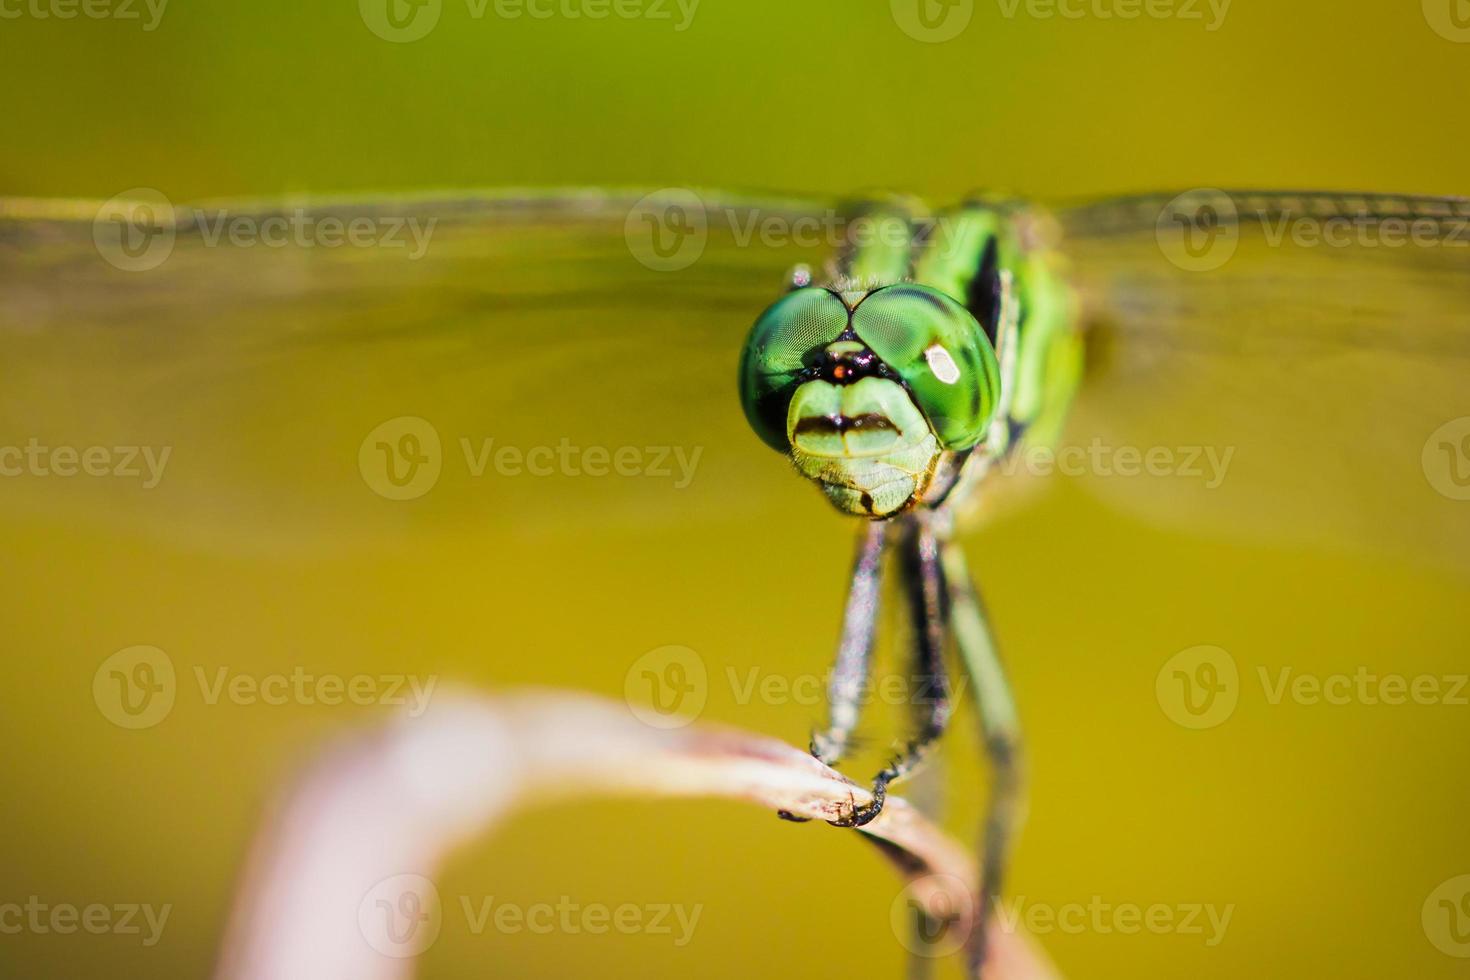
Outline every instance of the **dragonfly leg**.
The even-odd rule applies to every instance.
[[[905,517],[902,550],[902,579],[911,607],[916,634],[914,679],[918,683],[909,701],[917,732],[901,754],[875,777],[872,804],[856,809],[850,817],[833,823],[839,826],[861,826],[875,818],[882,809],[888,785],[913,771],[925,758],[929,750],[944,732],[952,713],[949,684],[943,658],[947,634],[947,601],[944,570],[940,560],[938,540],[928,512]]]
[[[984,610],[960,547],[947,539],[939,546],[948,583],[951,620],[960,654],[969,673],[981,721],[984,747],[992,768],[991,787],[980,844],[981,878],[970,948],[970,975],[977,977],[987,954],[987,930],[994,906],[999,897],[1011,845],[1022,818],[1024,807],[1021,734],[1014,701]]]
[[[888,530],[886,522],[875,521],[867,523],[860,534],[844,616],[838,653],[828,687],[828,723],[826,729],[812,734],[811,754],[827,765],[836,765],[845,754],[858,721],[869,673],[880,596],[882,561]]]
[[[952,713],[949,681],[944,659],[948,630],[948,601],[945,572],[940,560],[939,542],[933,526],[933,515],[926,512],[914,516],[906,526],[907,538],[903,552],[905,590],[910,603],[915,631],[915,662],[912,678],[916,685],[910,695],[910,707],[916,733],[903,754],[884,771],[890,781],[904,777],[918,765],[946,729]]]
[[[869,673],[881,591],[882,561],[888,537],[887,522],[874,521],[866,524],[859,536],[847,601],[845,608],[839,649],[828,687],[828,724],[824,730],[812,733],[810,753],[826,765],[836,765],[845,754],[858,721]],[[786,811],[777,811],[780,818],[804,823],[807,818],[797,817]]]

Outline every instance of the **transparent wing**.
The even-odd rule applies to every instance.
[[[822,261],[820,234],[803,248],[779,232],[820,211],[815,205],[681,191],[652,196],[596,192],[292,205],[175,207],[159,201],[113,205],[0,202],[0,466],[15,477],[0,480],[0,507],[63,521],[108,514],[124,529],[150,523],[245,549],[295,547],[397,528],[473,537],[480,531],[590,515],[606,524],[642,527],[780,512],[803,489],[746,428],[734,389],[739,340],[759,310],[779,294],[785,269],[804,257]],[[142,472],[89,476],[53,452],[105,448],[109,466]]]
[[[1091,489],[1142,519],[1201,533],[1397,556],[1470,567],[1470,203],[1456,199],[1287,193],[1253,194],[1206,190],[1109,202],[1060,212],[1063,240],[1090,321],[1089,376],[1066,436]]]

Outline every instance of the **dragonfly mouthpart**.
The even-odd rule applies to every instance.
[[[927,486],[943,451],[930,426],[902,385],[895,381],[872,375],[845,384],[819,379],[803,382],[793,395],[786,420],[791,459],[799,472],[818,483],[831,502],[846,513],[872,517],[888,516],[907,507]]]

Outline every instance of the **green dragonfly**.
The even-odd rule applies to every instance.
[[[1168,306],[1149,314],[1121,303],[1126,277],[1148,274],[1150,262],[1128,272],[1109,262],[1084,261],[1082,276],[1108,269],[1118,278],[1101,284],[1110,306],[1084,305],[1070,283],[1052,217],[1025,203],[982,196],[929,213],[919,204],[889,197],[844,208],[844,238],[819,281],[802,265],[790,274],[789,291],[759,317],[745,342],[739,384],[748,423],[842,512],[863,519],[829,695],[829,727],[814,734],[812,754],[830,765],[843,758],[868,684],[885,547],[898,541],[901,588],[914,623],[913,672],[925,695],[912,699],[915,733],[903,752],[873,780],[873,803],[835,823],[859,827],[881,812],[888,784],[906,776],[944,732],[952,714],[945,646],[952,641],[967,668],[992,769],[970,967],[977,973],[984,959],[987,916],[998,896],[1021,807],[1021,740],[1017,712],[981,601],[952,528],[972,517],[986,485],[1011,455],[1054,446],[1085,370],[1088,328],[1108,332],[1106,316],[1133,330],[1167,325]],[[1230,195],[1204,190],[1171,198],[1116,201],[1064,214],[1073,247],[1120,231],[1124,239],[1151,225],[1159,252],[1182,272],[1208,272],[1236,258],[1243,215],[1263,234],[1275,219],[1279,248],[1293,221],[1361,235],[1392,217],[1418,232],[1420,249],[1470,247],[1470,203],[1448,200],[1365,199],[1358,202],[1322,195]],[[1393,331],[1392,344],[1435,343],[1462,357],[1470,340],[1470,309],[1444,289],[1463,288],[1470,261],[1455,253],[1450,268],[1427,292],[1416,283],[1401,280],[1398,310],[1386,304],[1377,316],[1415,327]],[[1218,316],[1226,342],[1292,345],[1321,334],[1322,310],[1288,321],[1284,310],[1236,300],[1232,317]],[[1395,301],[1356,285],[1338,299],[1353,313],[1327,329],[1360,332],[1367,302]],[[1459,433],[1451,446],[1451,468],[1470,462],[1470,435]],[[1433,393],[1433,405],[1453,408],[1452,381]],[[1141,294],[1154,304],[1168,304],[1175,290]],[[1285,265],[1266,266],[1266,276],[1286,273]],[[1359,488],[1346,486],[1337,496],[1355,497]],[[1263,405],[1235,408],[1259,416]]]
[[[887,785],[912,771],[945,728],[952,708],[944,657],[952,645],[969,676],[992,769],[978,906],[982,923],[999,893],[1021,802],[1021,732],[987,617],[960,546],[966,530],[1046,484],[1046,472],[1076,466],[1088,490],[1141,521],[1209,537],[1280,542],[1465,571],[1470,558],[1470,204],[1457,198],[1201,190],[1050,208],[984,195],[938,210],[887,194],[845,203],[688,190],[516,192],[197,206],[0,201],[0,323],[5,342],[3,423],[19,431],[80,429],[172,444],[192,460],[148,497],[109,492],[105,508],[129,521],[224,541],[251,527],[249,550],[331,548],[365,521],[381,525],[384,503],[337,461],[390,389],[406,404],[431,403],[440,429],[465,432],[515,425],[529,442],[573,430],[607,442],[630,436],[708,446],[697,498],[653,505],[627,483],[501,483],[494,506],[448,477],[397,530],[464,537],[495,526],[473,514],[516,514],[518,531],[579,513],[633,530],[724,513],[765,521],[800,509],[768,455],[775,448],[860,527],[824,727],[812,737],[813,754],[835,765],[850,747],[873,648],[882,570],[890,549],[915,628],[910,656],[929,696],[913,701],[915,736],[875,779],[876,803],[839,822],[856,827],[878,814]],[[6,484],[6,506],[48,511],[68,497],[98,504],[98,484]],[[367,247],[314,246],[309,236],[330,222],[378,234]],[[220,435],[246,426],[271,432],[269,446],[223,446]],[[283,245],[249,242],[275,219]],[[44,419],[29,409],[63,385]],[[1058,559],[1058,602],[1069,584]],[[970,955],[983,960],[983,927]]]

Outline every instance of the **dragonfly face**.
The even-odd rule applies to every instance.
[[[865,290],[808,287],[795,290],[768,308],[755,323],[741,356],[740,383],[743,406],[753,428],[769,446],[789,455],[799,472],[818,483],[832,503],[845,513],[874,518],[889,517],[919,503],[944,464],[979,444],[995,412],[1000,384],[996,355],[982,328],[962,305],[937,290],[911,282]]]

